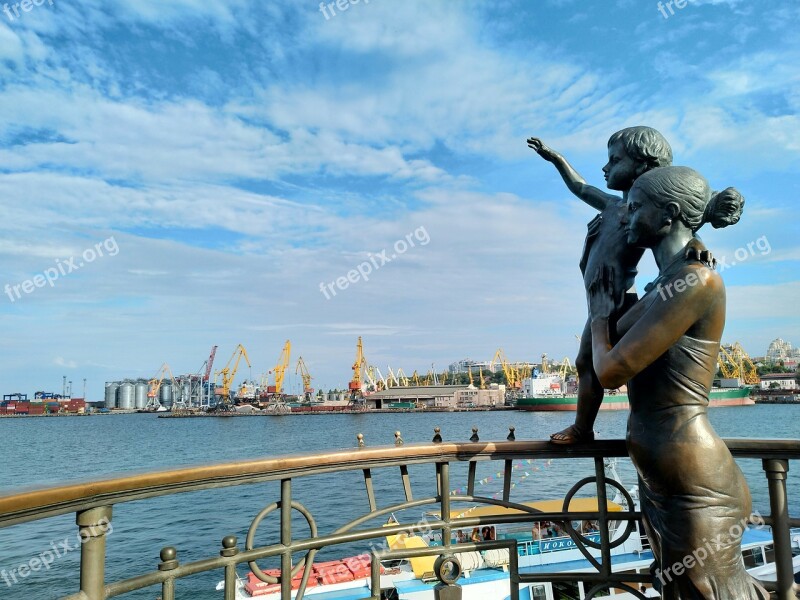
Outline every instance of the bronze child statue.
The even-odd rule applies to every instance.
[[[615,307],[609,319],[613,340],[616,321],[639,299],[633,287],[638,265],[645,249],[628,244],[623,224],[628,193],[637,177],[652,169],[672,165],[672,150],[666,139],[655,129],[643,126],[623,129],[613,134],[608,141],[608,163],[602,168],[609,189],[622,192],[622,196],[612,195],[586,183],[563,156],[548,147],[538,138],[529,138],[526,143],[543,158],[553,163],[569,189],[576,196],[601,212],[589,224],[580,266],[587,291],[598,268],[606,267],[612,275]],[[594,439],[593,426],[603,398],[604,390],[593,368],[592,359],[591,320],[587,320],[581,339],[576,364],[578,375],[578,397],[575,424],[551,436],[552,443],[571,444]]]

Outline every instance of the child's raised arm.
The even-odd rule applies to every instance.
[[[527,140],[528,146],[533,149],[544,159],[554,164],[568,188],[574,195],[591,206],[601,211],[605,209],[611,202],[618,202],[621,198],[606,193],[598,188],[587,184],[580,174],[576,172],[564,157],[544,144],[539,138],[532,137]]]

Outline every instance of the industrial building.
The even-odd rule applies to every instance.
[[[432,408],[443,409],[474,408],[503,406],[505,401],[505,390],[503,386],[495,387],[491,389],[478,389],[472,386],[464,385],[433,385],[413,387],[395,387],[370,394],[363,399],[369,409],[403,408]]]
[[[130,410],[170,410],[174,408],[207,407],[209,403],[213,404],[213,387],[203,383],[201,375],[194,374],[177,377],[173,379],[156,382],[146,379],[127,379],[119,381],[105,382],[105,407],[109,409]]]

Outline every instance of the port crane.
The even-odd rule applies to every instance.
[[[569,357],[564,357],[564,358],[560,365],[559,370],[559,376],[563,382],[566,382],[567,376],[571,374],[572,370],[572,366]]]
[[[404,387],[409,387],[410,383],[409,378],[405,374],[402,368],[398,368],[395,379],[398,380],[399,384]]]
[[[379,391],[385,390],[389,387],[387,379],[383,375],[379,368],[376,366],[370,368],[373,372],[373,376],[375,380],[376,386],[376,390]]]
[[[237,373],[241,359],[243,358],[250,369],[252,367],[243,344],[239,344],[224,368],[216,373],[215,382],[215,393],[219,398],[216,409],[224,411],[232,409],[231,398],[231,387]],[[216,387],[216,379],[221,375],[222,377],[222,383],[221,387]]]
[[[737,342],[732,345],[721,345],[718,357],[718,364],[723,377],[739,379],[746,385],[756,385],[761,381],[756,367],[740,343]]]
[[[479,371],[480,389],[484,390],[487,389],[486,385],[486,381],[484,376],[483,369],[479,367]]]
[[[505,377],[507,386],[513,390],[522,388],[517,370],[508,362],[501,347],[496,352],[490,364],[490,370],[494,371],[494,365],[499,362]]]
[[[273,370],[275,377],[275,382],[274,386],[267,386],[267,394],[281,395],[283,392],[283,384],[285,377],[285,373],[290,361],[291,348],[291,344],[290,340],[286,340],[283,348],[276,365]]]
[[[541,372],[544,374],[548,374],[549,370],[548,357],[546,353],[545,353],[541,355]]]
[[[203,377],[203,382],[208,382],[210,378],[212,371],[215,357],[218,346],[214,345],[211,350],[209,357],[205,363],[205,371]]]
[[[200,401],[200,405],[207,408],[211,405],[212,389],[210,382],[210,377],[212,373],[213,365],[218,346],[214,345],[207,360],[201,366],[199,371],[204,371],[201,380],[200,392],[201,396]]]
[[[162,406],[159,400],[159,395],[163,382],[164,378],[168,375],[171,383],[173,391],[180,391],[168,364],[164,363],[154,377],[148,381],[149,386],[147,395],[148,401],[145,407],[148,410],[156,410]],[[184,405],[176,407],[185,407],[182,396],[178,404]]]
[[[532,377],[532,369],[530,364],[523,364],[519,369],[519,378],[520,382],[525,379]]]
[[[396,375],[393,371],[390,366],[387,366],[388,375],[386,379],[387,383],[387,388],[395,387],[399,387],[401,384]]]
[[[300,375],[303,383],[303,393],[306,400],[310,402],[314,391],[311,385],[312,378],[308,370],[302,357],[299,357],[296,368],[295,373]]]
[[[356,357],[352,367],[353,375],[348,387],[351,394],[351,399],[355,400],[363,395],[363,391],[362,387],[364,379],[364,371],[366,370],[367,366],[366,360],[364,356],[362,338],[360,335],[357,342]]]
[[[365,391],[370,392],[376,391],[377,387],[377,382],[375,376],[375,371],[374,367],[370,365],[364,364],[363,371],[364,381],[365,387]]]

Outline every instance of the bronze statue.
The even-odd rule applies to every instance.
[[[654,168],[672,164],[672,150],[666,139],[654,128],[639,126],[624,129],[613,134],[608,142],[608,163],[602,168],[609,189],[622,192],[622,197],[609,194],[588,184],[572,167],[563,156],[549,148],[538,138],[528,138],[527,144],[546,160],[553,163],[571,192],[601,212],[589,224],[580,266],[587,289],[598,267],[606,267],[613,275],[613,294],[615,309],[609,316],[613,340],[615,321],[636,302],[638,297],[633,287],[638,264],[644,252],[642,248],[627,243],[622,221],[626,208],[627,194],[637,177]],[[581,339],[576,364],[578,375],[578,397],[575,424],[550,436],[553,443],[568,444],[593,440],[593,425],[603,398],[604,391],[593,369],[590,321],[587,320]]]
[[[686,167],[662,167],[643,173],[633,184],[627,198],[628,211],[623,221],[629,245],[652,249],[659,271],[659,277],[640,300],[614,322],[619,309],[619,282],[619,270],[603,264],[588,274],[593,366],[600,385],[609,389],[627,383],[631,409],[627,437],[629,453],[639,475],[643,520],[657,561],[656,575],[664,600],[763,600],[769,596],[745,571],[741,555],[741,539],[752,505],[746,481],[723,441],[717,435],[708,421],[708,396],[716,370],[716,361],[725,319],[725,290],[721,278],[713,269],[713,259],[693,234],[706,221],[717,227],[737,222],[743,200],[737,193],[713,194],[703,176]],[[620,339],[614,341],[613,324]]]

